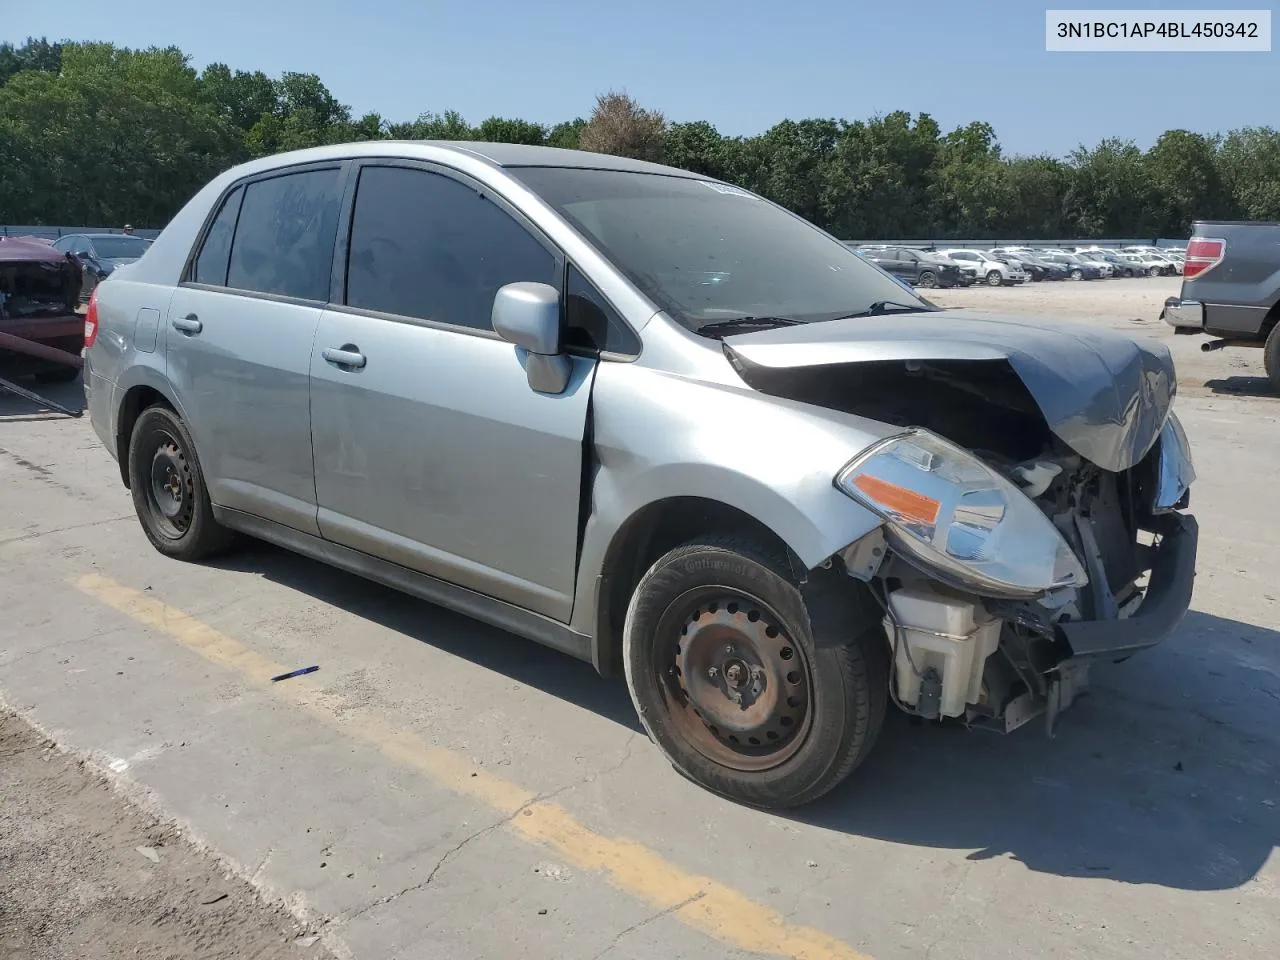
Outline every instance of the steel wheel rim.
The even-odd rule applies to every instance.
[[[727,768],[743,772],[759,772],[775,768],[793,757],[805,744],[812,726],[812,668],[804,651],[786,632],[776,611],[756,597],[731,587],[712,585],[686,592],[670,604],[657,624],[652,662],[662,690],[664,707],[675,734],[704,757]]]
[[[146,478],[145,491],[148,508],[157,531],[170,540],[181,539],[189,529],[194,512],[194,479],[189,461],[176,437],[166,430],[158,430],[152,445],[153,450]]]

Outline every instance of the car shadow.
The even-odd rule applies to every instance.
[[[786,815],[800,823],[900,844],[970,851],[968,860],[1011,858],[1040,873],[1196,890],[1230,889],[1255,877],[1280,840],[1280,632],[1192,611],[1169,641],[1122,664],[1101,663],[1094,669],[1093,690],[1061,717],[1052,740],[1038,720],[1007,736],[945,724],[916,723],[891,710],[880,741],[866,762],[831,795]],[[255,573],[583,708],[630,730],[642,731],[621,680],[600,678],[588,664],[373,583],[265,544],[253,544],[216,565]]]
[[[1219,379],[1212,379],[1205,382],[1204,386],[1215,394],[1272,398],[1280,397],[1280,393],[1275,392],[1268,378],[1252,376],[1231,376]]]
[[[585,708],[632,731],[643,733],[622,679],[603,679],[589,663],[376,583],[260,541],[251,541],[244,548],[211,563],[223,569],[251,572],[335,606],[347,612],[569,702]]]

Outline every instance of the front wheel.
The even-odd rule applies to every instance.
[[[198,562],[226,549],[234,540],[234,534],[216,522],[192,439],[183,420],[168,406],[156,405],[145,409],[136,421],[131,436],[128,453],[130,487],[137,515],[148,539],[159,552],[176,559]]]
[[[1080,281],[1084,279],[1084,275],[1083,271],[1077,268],[1072,270],[1070,273],[1071,280]]]
[[[631,697],[646,731],[677,770],[703,787],[728,798],[762,808],[788,808],[810,802],[834,788],[864,759],[880,732],[887,700],[887,646],[876,621],[865,616],[849,581],[841,580],[824,589],[823,608],[842,612],[836,619],[840,637],[815,637],[806,605],[784,559],[751,539],[709,538],[679,546],[659,559],[640,580],[628,608],[623,637],[624,664]]]
[[[999,270],[991,270],[986,276],[987,283],[992,286],[1000,286],[1003,282],[1003,277]]]
[[[937,288],[938,282],[936,275],[930,271],[922,271],[917,280],[917,286],[923,288]]]

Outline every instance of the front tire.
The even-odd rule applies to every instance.
[[[1084,279],[1084,275],[1083,271],[1077,268],[1072,270],[1070,274],[1071,279],[1075,281],[1081,281]]]
[[[1003,284],[1003,277],[999,270],[991,270],[986,276],[987,283],[992,286],[999,286]]]
[[[682,545],[661,557],[641,579],[629,604],[623,635],[623,656],[629,691],[645,730],[679,772],[705,788],[730,799],[761,808],[781,809],[806,804],[833,789],[867,756],[881,729],[887,700],[887,648],[877,622],[862,612],[851,582],[842,580],[818,589],[829,593],[821,599],[843,614],[835,619],[848,633],[837,638],[815,637],[806,603],[783,558],[749,538],[707,538]]]
[[[923,288],[934,288],[938,286],[937,276],[932,271],[922,271],[917,280],[917,286]]]
[[[193,562],[209,558],[227,549],[234,541],[234,534],[216,522],[192,438],[183,420],[168,406],[156,405],[145,409],[134,424],[128,451],[129,478],[135,509],[146,536],[160,553],[176,559]]]

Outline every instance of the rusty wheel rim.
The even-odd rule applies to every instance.
[[[169,539],[179,540],[190,527],[194,510],[194,480],[189,462],[176,439],[165,431],[157,437],[149,471],[149,482],[146,489],[148,505],[156,527],[161,534]]]
[[[716,586],[688,592],[670,605],[658,624],[658,641],[654,646],[655,665],[664,686],[665,706],[674,732],[706,758],[734,770],[757,772],[780,766],[797,753],[806,740],[811,726],[811,671],[807,656],[788,634],[776,612],[759,599],[731,588]]]

